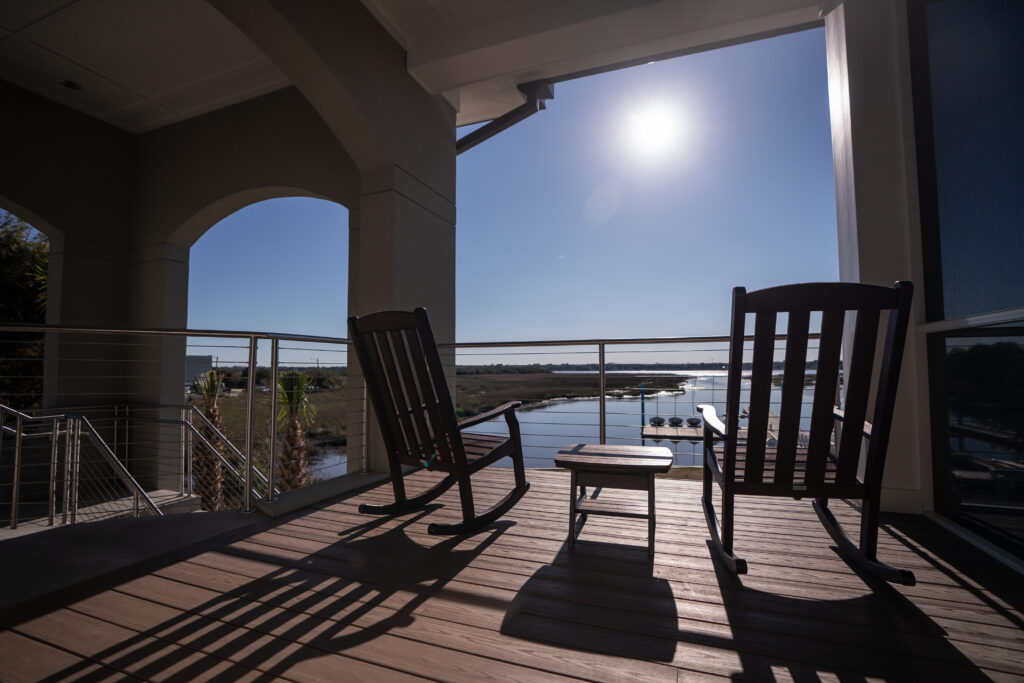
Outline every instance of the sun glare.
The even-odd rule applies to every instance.
[[[649,104],[630,113],[627,128],[627,143],[633,154],[645,160],[654,160],[669,157],[678,151],[682,130],[680,112],[666,104]]]

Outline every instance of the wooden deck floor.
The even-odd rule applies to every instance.
[[[740,499],[737,551],[749,561],[750,573],[738,580],[712,563],[696,482],[659,480],[657,547],[653,563],[646,558],[646,522],[615,518],[590,518],[573,553],[565,548],[569,478],[565,473],[530,471],[531,491],[502,522],[462,540],[427,536],[430,521],[457,521],[457,494],[453,489],[428,511],[392,519],[359,515],[359,502],[388,500],[387,485],[292,516],[270,529],[103,588],[74,603],[50,605],[0,632],[0,680],[155,680],[395,680],[417,678],[445,680],[687,680],[691,678],[737,678],[767,680],[1020,680],[1024,675],[1024,592],[1020,578],[923,518],[894,518],[881,533],[881,558],[918,574],[917,587],[870,587],[839,559],[807,502]],[[494,502],[511,486],[511,471],[492,468],[474,477],[479,507]],[[425,489],[434,475],[419,472],[408,480],[411,490]],[[644,494],[604,490],[602,499],[642,498]],[[843,517],[853,522],[857,515],[836,504]]]

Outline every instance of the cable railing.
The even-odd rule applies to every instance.
[[[462,415],[473,415],[512,399],[525,402],[519,414],[526,464],[531,467],[553,467],[554,453],[572,443],[601,443],[666,446],[673,452],[676,465],[698,465],[702,463],[698,405],[711,404],[724,414],[729,336],[695,336],[691,337],[564,340],[525,340],[441,345],[452,352],[445,362],[446,372],[455,372],[456,406]],[[472,428],[479,433],[501,434],[503,426],[492,422]],[[777,407],[781,402],[781,367],[778,368],[779,382],[770,402]],[[816,345],[808,347],[809,383],[813,373]],[[803,421],[809,424],[811,397],[808,393]],[[778,334],[779,358],[784,350],[785,334]],[[816,341],[820,335],[812,333],[809,338]]]
[[[314,478],[327,478],[365,469],[365,397],[359,382],[349,382],[347,338],[220,330],[148,330],[8,325],[0,330],[20,343],[34,333],[42,347],[20,371],[1,378],[0,397],[35,398],[37,403],[78,404],[118,462],[146,486],[203,499],[202,509],[246,508]],[[664,338],[525,340],[441,344],[442,360],[456,387],[456,409],[468,417],[507,400],[525,401],[520,418],[528,466],[550,467],[556,450],[574,442],[627,443],[670,446],[679,465],[700,464],[695,428],[687,423],[698,419],[697,405],[708,403],[724,410],[728,336],[693,336]],[[308,397],[319,413],[295,440],[276,417],[281,406],[277,379],[291,370],[299,370],[311,380]],[[196,376],[213,369],[222,376],[223,388],[217,399],[217,426],[193,383]],[[500,433],[501,425],[489,422],[474,429]],[[39,418],[64,409],[35,409]]]
[[[46,526],[53,526],[58,516],[62,524],[144,514],[163,515],[158,507],[112,452],[86,416],[70,413],[32,415],[0,405],[0,455],[11,454],[9,465],[5,457],[0,473],[0,500],[7,508],[10,529],[16,529],[22,521],[45,521]]]

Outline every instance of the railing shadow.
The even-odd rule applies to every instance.
[[[99,652],[90,655],[90,659],[141,678],[155,677],[174,665],[177,680],[191,680],[228,660],[259,671],[268,678],[286,675],[289,670],[307,660],[333,653],[341,654],[415,621],[415,609],[439,592],[513,523],[501,521],[470,537],[448,537],[430,547],[411,539],[404,530],[438,507],[429,506],[382,533],[370,533],[395,519],[381,516],[341,532],[339,541],[316,553],[293,559],[250,548],[223,547],[219,551],[242,559],[275,564],[278,568],[184,611],[179,614]],[[382,555],[399,555],[404,568],[400,571],[372,566],[371,561]],[[90,663],[85,661],[56,673],[44,680],[66,680],[84,672]],[[187,666],[181,667],[182,644],[195,655]]]

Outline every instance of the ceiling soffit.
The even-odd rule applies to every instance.
[[[445,95],[458,111],[458,125],[496,118],[524,102],[518,84],[602,70],[622,64],[672,56],[786,32],[821,24],[819,0],[568,0],[478,0],[363,0],[364,4],[408,52],[408,71],[428,92]]]
[[[239,29],[203,0],[9,0],[0,4],[0,78],[136,134],[262,95],[289,85],[289,81]],[[78,85],[79,89],[65,87],[66,80]]]

